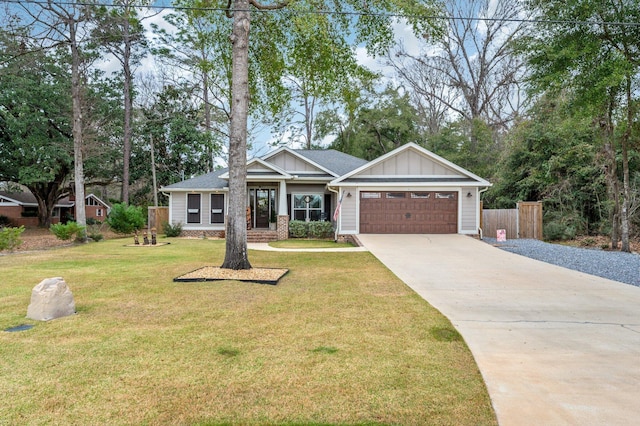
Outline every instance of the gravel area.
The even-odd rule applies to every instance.
[[[556,244],[530,239],[514,239],[499,243],[493,238],[484,238],[483,241],[502,249],[531,258],[570,269],[640,287],[640,255],[633,253],[610,251],[594,248],[581,248]]]

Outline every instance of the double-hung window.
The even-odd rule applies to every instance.
[[[320,221],[322,217],[323,207],[323,194],[293,194],[293,220],[312,221]]]

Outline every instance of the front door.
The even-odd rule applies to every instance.
[[[275,203],[276,197],[276,188],[249,188],[249,201],[251,209],[252,228],[263,229],[269,228],[269,224],[275,217],[276,207]]]

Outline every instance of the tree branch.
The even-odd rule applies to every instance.
[[[271,5],[264,5],[260,3],[256,0],[249,0],[250,4],[254,6],[256,8],[260,10],[275,10],[282,9],[288,6],[290,2],[290,0],[285,0],[281,2]]]

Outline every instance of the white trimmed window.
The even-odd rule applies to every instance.
[[[293,220],[312,221],[320,221],[322,217],[324,198],[323,194],[292,194],[292,206]]]

